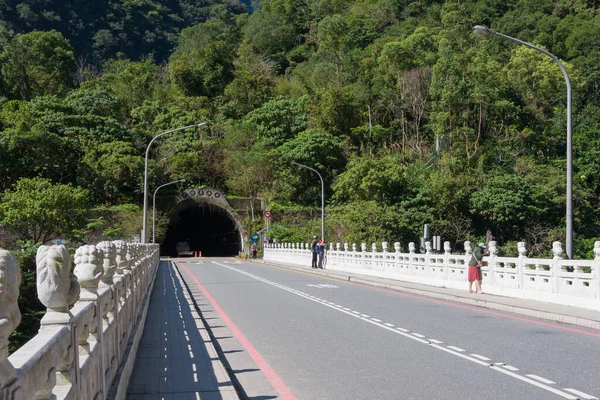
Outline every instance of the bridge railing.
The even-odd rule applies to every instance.
[[[485,293],[575,306],[600,311],[600,240],[594,244],[595,260],[567,260],[562,258],[563,252],[561,242],[553,242],[553,259],[527,258],[525,242],[517,243],[518,257],[499,257],[496,242],[489,242],[489,256],[484,257],[482,272]],[[426,242],[426,253],[416,253],[415,243],[409,243],[408,253],[402,253],[400,243],[394,243],[394,251],[388,251],[388,242],[381,243],[382,252],[378,250],[377,244],[373,243],[371,250],[367,252],[367,243],[362,243],[359,251],[357,244],[331,244],[327,254],[326,268],[346,272],[455,289],[466,289],[468,266],[472,253],[471,243],[467,241],[465,245],[466,254],[451,254],[450,242],[444,242],[444,254],[433,254],[430,242]],[[266,245],[264,253],[265,260],[303,266],[311,266],[311,252],[309,243],[282,243]]]
[[[108,397],[111,385],[120,372],[133,329],[142,309],[142,304],[151,286],[159,261],[158,245],[127,243],[123,241],[106,242],[82,246],[76,250],[73,270],[70,256],[65,246],[40,246],[36,258],[38,298],[47,308],[38,334],[8,358],[8,337],[21,321],[17,302],[21,277],[15,258],[8,251],[0,250],[0,400],[59,399],[104,399]]]

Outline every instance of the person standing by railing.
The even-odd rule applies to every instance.
[[[318,242],[318,237],[316,234],[314,237],[313,235],[313,240],[311,244],[312,260],[311,268],[317,268],[317,247],[319,243]]]
[[[317,259],[318,257],[317,267],[321,269],[324,269],[324,263],[326,244],[322,241],[324,240],[320,240],[318,245],[317,246]]]
[[[476,292],[482,294],[483,294],[481,285],[482,277],[481,269],[483,261],[484,251],[486,247],[484,243],[480,242],[473,250],[472,256],[469,262],[468,272],[469,290],[470,293],[473,293],[472,286],[474,281],[476,285]]]

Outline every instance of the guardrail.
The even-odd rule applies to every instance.
[[[36,256],[38,298],[47,308],[39,333],[8,358],[8,337],[21,321],[17,303],[21,275],[15,259],[8,251],[0,250],[0,400],[59,399],[106,399],[125,356],[129,340],[156,272],[159,260],[158,245],[106,241],[93,245],[80,246],[76,251],[73,271],[70,256],[64,245],[40,246]]]
[[[518,243],[518,257],[499,257],[496,242],[489,242],[489,256],[484,257],[485,264],[482,268],[484,291],[491,294],[562,304],[600,311],[600,241],[596,241],[594,247],[595,260],[566,260],[562,258],[563,250],[560,242],[553,243],[554,258],[550,259],[527,258],[525,242]],[[415,243],[409,243],[409,253],[402,253],[400,243],[394,243],[394,252],[388,252],[388,242],[381,243],[382,252],[377,250],[377,244],[373,242],[371,251],[367,252],[367,244],[362,242],[360,252],[356,244],[352,244],[351,251],[348,243],[338,244],[334,247],[332,242],[328,251],[326,268],[336,270],[428,285],[466,290],[468,264],[472,253],[471,243],[467,241],[465,245],[466,255],[451,255],[449,242],[444,242],[444,254],[434,254],[431,249],[431,242],[426,242],[426,253],[416,253]],[[284,243],[265,245],[264,260],[307,266],[311,266],[311,252],[309,243]]]

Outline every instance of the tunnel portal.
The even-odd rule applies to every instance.
[[[235,256],[242,248],[240,231],[231,215],[224,208],[208,203],[194,203],[181,209],[171,221],[168,227],[166,236],[161,245],[161,255],[175,257],[177,256],[176,244],[180,242],[188,242],[190,251],[201,251],[203,257],[210,256]]]

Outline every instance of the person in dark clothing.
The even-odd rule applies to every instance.
[[[469,262],[468,270],[469,290],[470,293],[473,293],[472,286],[474,281],[476,285],[476,292],[483,294],[482,287],[481,288],[482,274],[481,269],[483,262],[482,260],[484,255],[485,248],[486,248],[484,243],[480,243],[473,250],[472,256]]]
[[[318,236],[314,235],[316,236],[313,236],[313,240],[311,245],[312,257],[312,268],[317,268],[317,252],[318,240]]]
[[[253,243],[251,248],[252,258],[255,259],[256,259],[257,253],[257,243]]]
[[[319,269],[324,269],[324,259],[326,247],[326,244],[322,241],[324,240],[320,240],[317,249],[318,262],[317,264]]]

